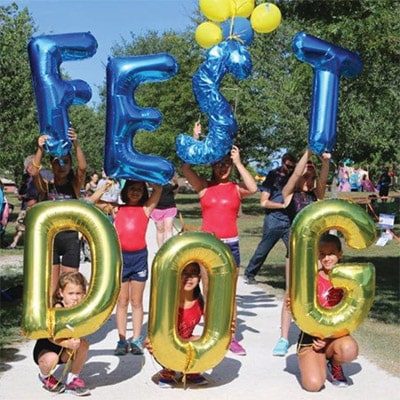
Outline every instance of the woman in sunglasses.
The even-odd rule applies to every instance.
[[[47,135],[41,135],[38,140],[38,148],[32,162],[33,170],[32,175],[35,176],[35,181],[42,198],[49,200],[76,199],[80,198],[80,191],[85,183],[87,164],[86,159],[82,150],[78,143],[76,131],[72,128],[69,128],[68,135],[73,145],[77,166],[75,172],[72,166],[72,156],[70,152],[61,157],[51,157],[51,164],[53,175],[53,182],[46,181],[39,172],[42,167],[41,163],[44,153],[44,147],[46,142],[50,137]],[[52,287],[55,288],[61,273],[66,272],[74,272],[78,270],[80,261],[80,243],[78,231],[72,230],[66,230],[58,233],[54,239],[53,258]]]
[[[212,164],[212,179],[208,180],[200,176],[192,169],[191,165],[186,163],[182,165],[182,173],[198,194],[202,213],[202,231],[208,232],[212,233],[226,244],[230,248],[238,268],[240,264],[239,241],[237,219],[241,205],[241,200],[246,197],[257,193],[257,185],[254,179],[250,173],[241,162],[239,148],[233,145],[231,151],[219,161]],[[246,355],[245,350],[234,337],[230,347],[231,351],[239,355]],[[235,166],[239,174],[242,181],[239,183],[232,182],[231,177],[233,166]],[[193,138],[199,139],[201,132],[201,126],[200,122],[196,122],[193,132]],[[207,290],[207,280],[203,273],[202,277],[203,287],[203,292],[206,297]]]

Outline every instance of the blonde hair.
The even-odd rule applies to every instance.
[[[58,280],[57,285],[54,291],[52,298],[52,303],[54,307],[57,303],[61,303],[63,299],[60,294],[61,291],[63,291],[67,284],[73,284],[81,287],[86,295],[87,284],[88,285],[86,278],[78,271],[74,272],[66,272],[61,274]]]

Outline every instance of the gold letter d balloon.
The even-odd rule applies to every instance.
[[[345,288],[345,295],[341,302],[333,308],[328,309],[321,306],[317,300],[316,289],[316,278],[318,266],[318,243],[321,235],[332,229],[336,229],[342,232],[348,245],[353,248],[360,249],[369,247],[375,241],[375,226],[373,221],[363,208],[354,203],[342,200],[326,200],[310,204],[298,214],[293,223],[290,245],[290,292],[292,312],[295,320],[300,329],[313,336],[323,338],[343,336],[354,330],[366,317],[373,303],[375,287],[375,270],[373,264],[338,264],[331,272],[330,279],[334,287]]]
[[[33,339],[50,337],[54,338],[79,337],[95,332],[109,317],[115,304],[120,288],[121,254],[118,239],[114,228],[106,216],[93,205],[77,200],[65,200],[54,202],[47,201],[36,205],[27,213],[24,259],[24,297],[22,321],[22,330],[27,337]],[[50,302],[51,273],[52,263],[52,250],[54,238],[58,232],[69,229],[81,231],[88,240],[92,256],[92,270],[89,289],[85,299],[74,308],[52,308]]]

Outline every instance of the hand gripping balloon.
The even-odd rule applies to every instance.
[[[315,153],[320,155],[324,152],[331,152],[336,142],[336,125],[339,91],[339,79],[341,75],[350,78],[356,77],[361,73],[362,67],[362,62],[358,54],[327,42],[303,32],[298,32],[293,39],[292,47],[293,51],[298,59],[311,65],[314,71],[310,127],[309,130],[309,146]]]
[[[231,341],[231,331],[235,300],[237,269],[231,253],[226,245],[210,233],[189,231],[173,237],[161,247],[153,261],[151,279],[151,291],[149,317],[149,335],[153,348],[153,353],[158,362],[164,366],[184,373],[203,372],[218,364],[224,357]],[[197,262],[207,269],[209,282],[205,312],[205,327],[203,333],[197,341],[190,341],[183,339],[179,336],[177,325],[179,304],[180,284],[180,278],[183,268],[191,262]]]
[[[62,79],[60,73],[60,64],[65,61],[73,61],[91,57],[97,52],[97,40],[89,33],[69,33],[64,34],[39,36],[31,39],[28,45],[28,50],[34,89],[38,112],[39,125],[41,134],[50,136],[45,145],[47,152],[56,157],[60,157],[68,153],[72,144],[68,136],[69,121],[68,112],[68,106],[84,104],[90,100],[92,93],[89,85],[84,80],[73,80],[67,81]]]
[[[330,279],[333,286],[344,289],[345,293],[340,303],[332,308],[325,308],[320,305],[317,299],[316,286],[318,263],[318,243],[322,234],[332,229],[336,229],[342,232],[348,245],[353,248],[362,249],[370,246],[375,241],[375,227],[374,222],[364,209],[357,204],[342,200],[324,200],[309,205],[298,214],[293,222],[290,244],[290,294],[293,317],[300,329],[310,334],[321,338],[338,337],[345,335],[354,330],[363,320],[367,315],[373,303],[375,287],[375,270],[373,264],[337,264],[330,274]]]
[[[134,147],[133,140],[138,129],[155,130],[161,122],[162,116],[156,108],[142,108],[137,105],[134,98],[135,91],[140,84],[148,82],[157,82],[169,79],[177,73],[178,67],[174,58],[167,54],[154,55],[125,57],[118,57],[110,59],[107,66],[107,104],[106,127],[106,137],[104,161],[104,167],[108,176],[124,179],[137,179],[158,184],[165,184],[174,176],[174,167],[169,161],[161,157],[140,154]]]
[[[186,134],[179,134],[176,140],[176,150],[179,157],[185,162],[193,164],[209,164],[218,161],[230,151],[237,128],[237,124],[233,114],[232,107],[226,99],[219,91],[220,84],[224,76],[230,71],[237,79],[246,79],[250,73],[252,66],[250,55],[245,46],[236,40],[226,40],[208,50],[206,61],[199,67],[192,80],[193,92],[201,110],[209,115],[209,131],[205,140],[199,141]]]
[[[65,200],[54,202],[42,202],[37,204],[27,213],[26,222],[27,227],[24,254],[24,283],[22,323],[22,330],[26,336],[32,339],[52,337],[56,339],[61,338],[72,337],[70,327],[73,327],[73,337],[81,337],[95,332],[109,318],[115,305],[120,289],[121,257],[120,245],[115,230],[106,215],[93,205],[79,200]],[[90,246],[92,257],[92,269],[89,290],[83,301],[78,306],[71,308],[50,308],[51,288],[52,254],[54,237],[59,232],[67,229],[79,230],[87,239]]]

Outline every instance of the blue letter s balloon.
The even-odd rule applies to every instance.
[[[230,72],[238,79],[245,79],[250,74],[252,67],[251,57],[244,45],[233,39],[224,41],[214,46],[208,51],[206,60],[199,68],[192,79],[193,92],[201,110],[207,113],[209,118],[209,132],[205,140],[201,141],[195,140],[190,135],[180,134],[176,140],[176,148],[178,156],[185,162],[193,164],[209,164],[219,160],[229,152],[232,146],[237,127],[231,106],[226,99],[219,91],[219,87],[224,75]]]
[[[298,32],[293,39],[292,47],[293,51],[298,59],[311,65],[314,69],[313,89],[312,98],[311,117],[309,133],[309,147],[317,154],[322,154],[324,151],[331,152],[336,142],[336,122],[338,105],[339,85],[339,79],[341,75],[350,78],[358,76],[361,72],[362,68],[362,62],[359,56],[355,53],[302,32]]]
[[[162,117],[160,112],[154,108],[142,108],[137,105],[134,98],[136,88],[141,84],[147,82],[157,82],[169,79],[177,73],[178,67],[174,58],[167,54],[125,57],[118,57],[110,59],[107,66],[107,104],[106,127],[106,137],[104,161],[104,167],[107,175],[124,179],[137,179],[159,184],[166,184],[174,176],[174,166],[167,160],[160,157],[141,154],[134,149],[133,140],[137,130],[142,129],[153,131],[159,126]]]
[[[39,36],[31,39],[28,45],[28,49],[33,83],[38,112],[40,133],[51,136],[46,142],[46,149],[51,155],[59,157],[68,153],[71,146],[71,142],[68,137],[69,120],[67,109],[73,104],[77,105],[87,103],[91,97],[91,88],[84,80],[76,80],[64,81],[60,75],[60,64],[65,61],[72,61],[92,57],[97,51],[97,40],[89,33],[70,33],[65,34]]]

